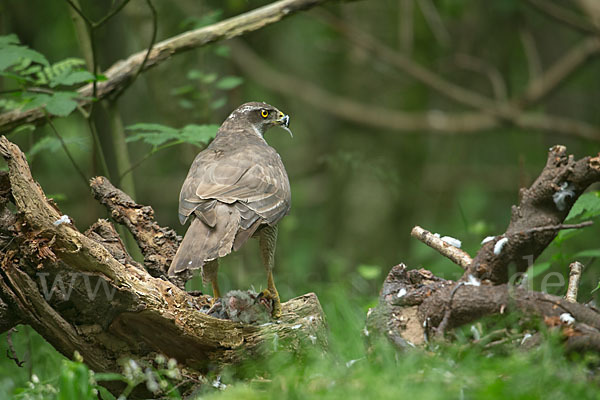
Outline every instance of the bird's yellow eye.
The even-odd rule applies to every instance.
[[[264,109],[262,110],[261,111],[261,115],[263,118],[267,118],[269,115],[269,111]]]

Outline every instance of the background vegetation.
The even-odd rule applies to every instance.
[[[423,266],[446,278],[460,277],[460,269],[408,236],[414,224],[463,240],[463,248],[474,255],[484,237],[503,232],[510,217],[510,206],[518,201],[518,188],[529,185],[544,165],[548,147],[562,143],[577,157],[598,153],[600,135],[586,137],[555,129],[525,129],[507,119],[490,129],[469,132],[384,126],[366,118],[373,107],[425,116],[430,124],[442,115],[473,111],[361,46],[332,26],[328,15],[335,14],[352,27],[459,86],[498,99],[519,97],[533,78],[538,77],[590,33],[553,19],[529,2],[515,1],[378,0],[336,3],[292,17],[231,42],[223,42],[178,55],[138,77],[116,101],[96,106],[90,122],[73,106],[73,90],[94,78],[68,2],[2,0],[0,7],[0,35],[17,35],[0,41],[0,66],[17,42],[46,56],[26,55],[48,69],[30,70],[31,65],[2,69],[0,106],[4,110],[45,104],[47,113],[67,117],[54,119],[53,126],[25,127],[9,135],[27,154],[35,178],[82,230],[107,214],[92,197],[82,179],[105,173],[140,203],[152,205],[159,223],[186,232],[177,219],[178,192],[193,158],[232,109],[246,101],[265,101],[290,114],[294,138],[275,128],[266,138],[280,153],[289,174],[293,196],[292,212],[280,225],[276,273],[277,286],[284,300],[314,290],[324,306],[331,331],[331,354],[324,358],[311,354],[301,361],[280,358],[225,374],[219,380],[229,387],[221,393],[210,385],[205,394],[219,398],[275,397],[281,392],[300,399],[311,395],[384,398],[401,395],[429,398],[535,398],[552,394],[552,398],[594,397],[598,388],[589,385],[591,360],[568,360],[553,341],[526,355],[514,351],[511,344],[496,353],[480,347],[461,347],[461,341],[433,356],[422,352],[397,355],[382,344],[368,358],[360,336],[367,307],[374,305],[384,277],[391,266],[403,262],[414,268]],[[27,326],[11,336],[18,356],[26,362],[21,369],[7,358],[0,359],[0,397],[48,398],[54,392],[93,396],[95,384],[84,364],[64,359]],[[600,61],[592,57],[531,109],[536,115],[557,116],[599,127]],[[152,11],[143,0],[133,0],[94,32],[97,61],[100,71],[149,45],[153,30]],[[245,12],[268,1],[184,1],[155,3],[158,24],[157,41]],[[596,265],[598,226],[560,236],[538,261],[538,272],[567,273],[567,265],[577,257],[586,265],[579,299],[590,302],[600,276]],[[222,290],[266,285],[255,242],[227,258],[219,272]],[[81,10],[98,22],[112,7],[108,3],[81,0]],[[344,100],[363,105],[347,119],[332,109],[345,106]],[[298,82],[336,96],[334,103],[320,92],[306,96],[298,91]],[[598,215],[596,192],[587,195],[586,218]],[[576,1],[560,5],[581,21],[587,20]],[[5,334],[0,339],[0,353],[4,354],[8,346]],[[45,87],[45,92],[25,92],[23,87]],[[189,289],[202,289],[200,279],[193,280]],[[498,329],[491,320],[481,330]],[[125,128],[126,144],[116,133]]]

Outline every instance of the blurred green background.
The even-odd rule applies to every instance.
[[[561,6],[592,30],[576,29],[547,15],[528,1],[421,0],[329,2],[325,7],[301,13],[230,42],[225,41],[181,54],[140,75],[115,103],[111,112],[97,104],[94,121],[113,183],[127,190],[137,202],[153,206],[158,224],[174,227],[182,236],[186,230],[177,220],[178,193],[192,160],[201,148],[190,144],[173,145],[147,156],[154,148],[143,141],[128,142],[126,149],[134,169],[122,179],[116,156],[119,144],[111,134],[116,120],[126,127],[139,123],[155,123],[177,128],[190,124],[220,124],[235,107],[246,101],[265,101],[290,114],[294,138],[275,128],[265,136],[284,161],[292,187],[292,211],[280,224],[275,280],[284,300],[312,291],[318,295],[330,319],[348,322],[353,336],[359,333],[366,309],[376,303],[379,288],[391,266],[402,262],[413,268],[424,267],[447,279],[460,277],[462,270],[410,236],[413,225],[461,239],[465,250],[474,256],[485,236],[503,233],[509,222],[511,205],[518,203],[518,188],[530,185],[545,164],[548,147],[563,143],[577,157],[596,154],[600,149],[600,61],[592,56],[529,111],[537,115],[567,118],[596,128],[596,138],[585,138],[566,131],[525,129],[505,120],[494,128],[469,132],[403,128],[387,129],[365,117],[375,108],[414,113],[444,123],[439,113],[485,112],[457,103],[348,39],[327,22],[329,13],[339,17],[348,25],[459,86],[498,100],[519,98],[528,85],[585,38],[599,31],[577,1],[565,1]],[[92,198],[48,125],[8,135],[27,153],[34,177],[82,231],[99,218],[107,217],[106,211]],[[67,2],[0,0],[0,35],[15,33],[23,44],[45,55],[51,64],[69,57],[84,58]],[[121,12],[95,32],[100,71],[148,46],[152,30],[151,14],[144,1],[132,0]],[[176,2],[155,2],[158,18],[157,41],[252,9],[269,2],[236,0],[214,1],[180,0]],[[28,356],[29,372],[4,358],[0,363],[0,389],[7,393],[29,380],[33,368],[50,380],[60,359],[37,335],[24,326],[15,337],[17,351]],[[267,283],[254,240],[224,260],[219,275],[222,290],[251,287],[264,288]],[[86,121],[77,111],[70,116],[53,120],[78,165],[88,178],[102,172]],[[595,225],[552,245],[540,258],[544,270],[564,273],[577,252],[597,249],[599,228]],[[590,300],[600,274],[589,251],[581,291],[582,300]],[[96,21],[108,12],[112,2],[80,1],[81,8]],[[301,94],[297,88],[316,87],[336,97],[333,103]],[[347,119],[331,110],[345,107],[345,100],[364,106]],[[333,335],[343,339],[350,332],[343,326],[331,326]],[[14,81],[0,77],[0,90],[14,89]],[[203,289],[199,278],[189,283],[189,289]],[[5,334],[0,339],[0,351],[6,348]]]

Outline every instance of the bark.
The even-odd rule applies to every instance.
[[[0,204],[14,203],[17,212],[7,217],[8,207],[3,206],[0,215],[0,240],[4,241],[0,274],[0,329],[5,330],[20,322],[30,325],[65,356],[71,357],[77,350],[94,371],[120,371],[119,361],[128,358],[153,360],[156,353],[177,359],[185,377],[194,381],[209,368],[238,362],[249,357],[267,354],[274,349],[273,343],[286,343],[286,348],[296,350],[303,342],[326,346],[324,316],[317,297],[311,293],[283,303],[283,315],[277,323],[246,324],[216,317],[206,314],[211,305],[208,296],[188,294],[168,280],[154,277],[130,257],[111,223],[100,219],[83,235],[45,195],[31,175],[24,154],[3,136],[0,140],[0,152],[7,162],[9,171],[0,177]],[[93,193],[112,210],[112,216],[130,229],[138,242],[146,260],[157,271],[164,270],[179,241],[173,230],[159,226],[152,220],[152,209],[137,204],[103,178],[92,179]],[[11,239],[6,239],[5,232],[11,232]]]
[[[465,275],[471,274],[479,278],[489,280],[495,283],[507,283],[509,278],[508,274],[509,266],[514,265],[517,273],[524,272],[556,236],[558,230],[540,228],[560,225],[567,216],[572,206],[580,195],[593,183],[600,181],[600,155],[575,160],[573,156],[568,154],[565,146],[556,145],[549,150],[546,166],[529,189],[520,189],[520,205],[512,207],[511,221],[505,233],[488,242],[482,246]],[[495,246],[501,239],[508,239],[498,255],[494,253]],[[562,202],[556,200],[562,191]]]
[[[368,312],[366,332],[370,337],[374,332],[383,334],[393,343],[400,347],[423,344],[437,335],[443,320],[447,317],[446,330],[474,322],[485,316],[518,312],[543,319],[550,326],[559,326],[562,330],[569,350],[600,350],[598,339],[600,334],[600,312],[596,309],[582,304],[570,302],[560,297],[533,291],[505,284],[497,285],[473,285],[444,280],[423,269],[409,270],[403,263],[392,268],[383,285],[378,306]],[[561,321],[562,314],[568,314],[574,318],[575,322],[571,323]]]
[[[434,336],[440,338],[449,329],[473,322],[485,316],[519,311],[525,315],[542,318],[549,326],[560,326],[564,335],[567,349],[573,351],[600,350],[600,314],[598,310],[566,299],[509,285],[509,268],[514,267],[516,273],[524,272],[554,238],[560,229],[587,226],[591,223],[564,226],[563,222],[578,197],[592,184],[600,180],[600,155],[576,160],[572,155],[568,155],[564,146],[554,146],[549,150],[548,159],[545,167],[529,189],[521,189],[519,205],[512,208],[512,217],[506,232],[484,243],[469,265],[469,255],[465,253],[458,257],[448,251],[457,250],[437,239],[422,240],[429,233],[418,227],[413,235],[425,242],[436,241],[431,246],[462,267],[468,267],[458,283],[437,277],[427,270],[408,270],[403,264],[393,267],[383,285],[378,306],[368,312],[366,332],[368,337],[372,332],[382,333],[392,342],[401,347],[423,344]],[[568,316],[575,318],[572,323]]]
[[[182,239],[176,233],[173,229],[159,226],[154,220],[154,211],[151,207],[138,204],[128,195],[115,187],[104,176],[91,179],[90,184],[94,197],[108,209],[112,218],[117,222],[126,226],[133,235],[144,257],[144,264],[152,276],[157,277],[165,276],[173,258]],[[173,280],[182,289],[189,275]]]

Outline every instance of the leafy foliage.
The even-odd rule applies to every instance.
[[[227,99],[222,92],[228,92],[241,86],[245,82],[243,77],[230,75],[221,76],[212,69],[207,68],[203,70],[196,68],[191,68],[185,76],[189,82],[171,90],[171,94],[178,98],[178,105],[183,109],[192,111],[199,118],[206,118],[211,111],[220,109],[227,103]],[[216,45],[211,47],[212,53],[221,58],[229,58],[230,54],[230,48],[224,45]]]
[[[567,217],[567,221],[578,220],[583,220],[593,218],[600,216],[600,191],[595,191],[582,194],[571,209],[569,214]]]
[[[36,141],[26,154],[30,162],[39,154],[45,152],[56,153],[62,149],[62,144],[60,140],[54,136],[45,136]],[[83,149],[88,149],[89,143],[84,138],[78,137],[70,137],[62,139],[66,145],[76,145]]]
[[[138,123],[127,127],[126,129],[135,133],[127,138],[127,142],[133,142],[140,141],[153,146],[153,151],[158,150],[160,145],[163,148],[182,143],[187,143],[199,146],[205,146],[209,141],[215,137],[219,126],[215,125],[199,125],[193,124],[187,125],[180,129],[172,128],[161,124],[145,123]]]
[[[554,271],[560,271],[561,274],[568,275],[568,270],[567,266],[574,261],[581,261],[589,268],[600,256],[600,248],[596,244],[591,248],[581,248],[578,243],[582,235],[591,228],[579,229],[561,230],[546,251],[546,255],[543,260],[539,260],[527,270],[528,279],[543,278],[545,272],[550,271],[554,265]],[[600,191],[591,191],[581,195],[571,209],[566,219],[566,223],[575,223],[587,220],[597,220],[600,215]],[[600,282],[596,288],[600,288]]]
[[[95,76],[81,67],[86,64],[83,60],[76,58],[69,58],[50,65],[46,57],[38,52],[20,44],[16,35],[12,34],[5,36],[0,36],[0,75],[10,80],[17,87],[0,100],[0,107],[8,110],[15,109],[21,109],[26,110],[43,106],[48,113],[61,117],[67,116],[73,112],[77,106],[77,93],[70,91],[58,91],[52,89],[63,86],[71,86],[93,81]]]
[[[38,52],[20,44],[18,37],[14,33],[6,36],[0,36],[0,72],[4,75],[9,75],[5,72],[11,67],[21,63],[20,69],[24,68],[33,62],[38,63],[47,67],[49,64],[45,56],[39,53]]]

